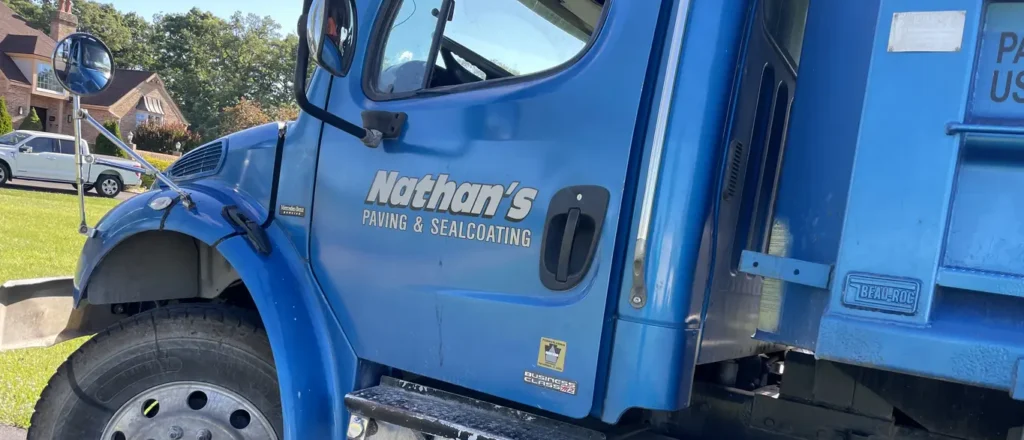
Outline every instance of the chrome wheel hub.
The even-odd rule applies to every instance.
[[[101,188],[105,194],[110,195],[114,195],[117,191],[117,183],[111,179],[107,179],[102,183]]]
[[[100,440],[157,439],[219,440],[228,439],[278,440],[277,436],[269,421],[246,399],[233,392],[217,386],[198,382],[176,382],[159,386],[143,392],[130,400],[117,411],[104,430]]]

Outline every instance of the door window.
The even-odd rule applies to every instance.
[[[55,140],[54,139],[42,137],[37,137],[28,141],[25,145],[31,147],[33,153],[51,153],[56,151],[55,144],[54,146]]]
[[[59,152],[62,154],[68,154],[72,155],[75,153],[74,148],[74,141],[70,140],[65,140],[61,139],[63,140],[59,140]]]
[[[529,75],[553,69],[570,61],[581,53],[592,37],[600,21],[606,0],[577,0],[556,2],[507,0],[396,0],[397,6],[390,9],[395,12],[386,23],[383,48],[375,64],[376,72],[366,76],[376,80],[371,86],[373,94],[400,95],[427,89],[455,86]],[[438,20],[443,13],[448,20]]]

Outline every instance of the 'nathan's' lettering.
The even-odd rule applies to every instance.
[[[460,183],[450,180],[448,174],[440,174],[435,178],[429,174],[421,178],[403,177],[396,171],[387,171],[381,170],[376,173],[365,201],[368,204],[386,205],[390,207],[439,212],[488,218],[496,216],[503,199],[510,199],[509,207],[504,216],[507,220],[515,222],[524,220],[532,210],[532,205],[538,194],[538,189],[520,186],[519,182],[513,182],[509,185],[464,182]]]

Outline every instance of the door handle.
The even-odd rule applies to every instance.
[[[46,156],[44,157],[48,160],[55,160],[55,158],[50,156]]]
[[[562,189],[553,196],[549,205],[542,242],[540,269],[540,278],[545,287],[557,291],[568,290],[580,283],[588,271],[595,256],[609,202],[610,194],[605,188],[597,186],[576,186]]]
[[[570,258],[579,222],[580,208],[572,208],[569,212],[566,222],[560,248],[559,257],[556,273],[556,280],[563,283],[567,281],[568,277]]]

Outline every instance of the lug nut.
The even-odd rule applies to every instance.
[[[212,433],[208,430],[204,429],[200,429],[196,436],[196,440],[211,440],[212,438]]]
[[[173,440],[178,440],[183,438],[184,432],[182,428],[177,426],[172,426],[169,430],[168,434],[169,438]]]

